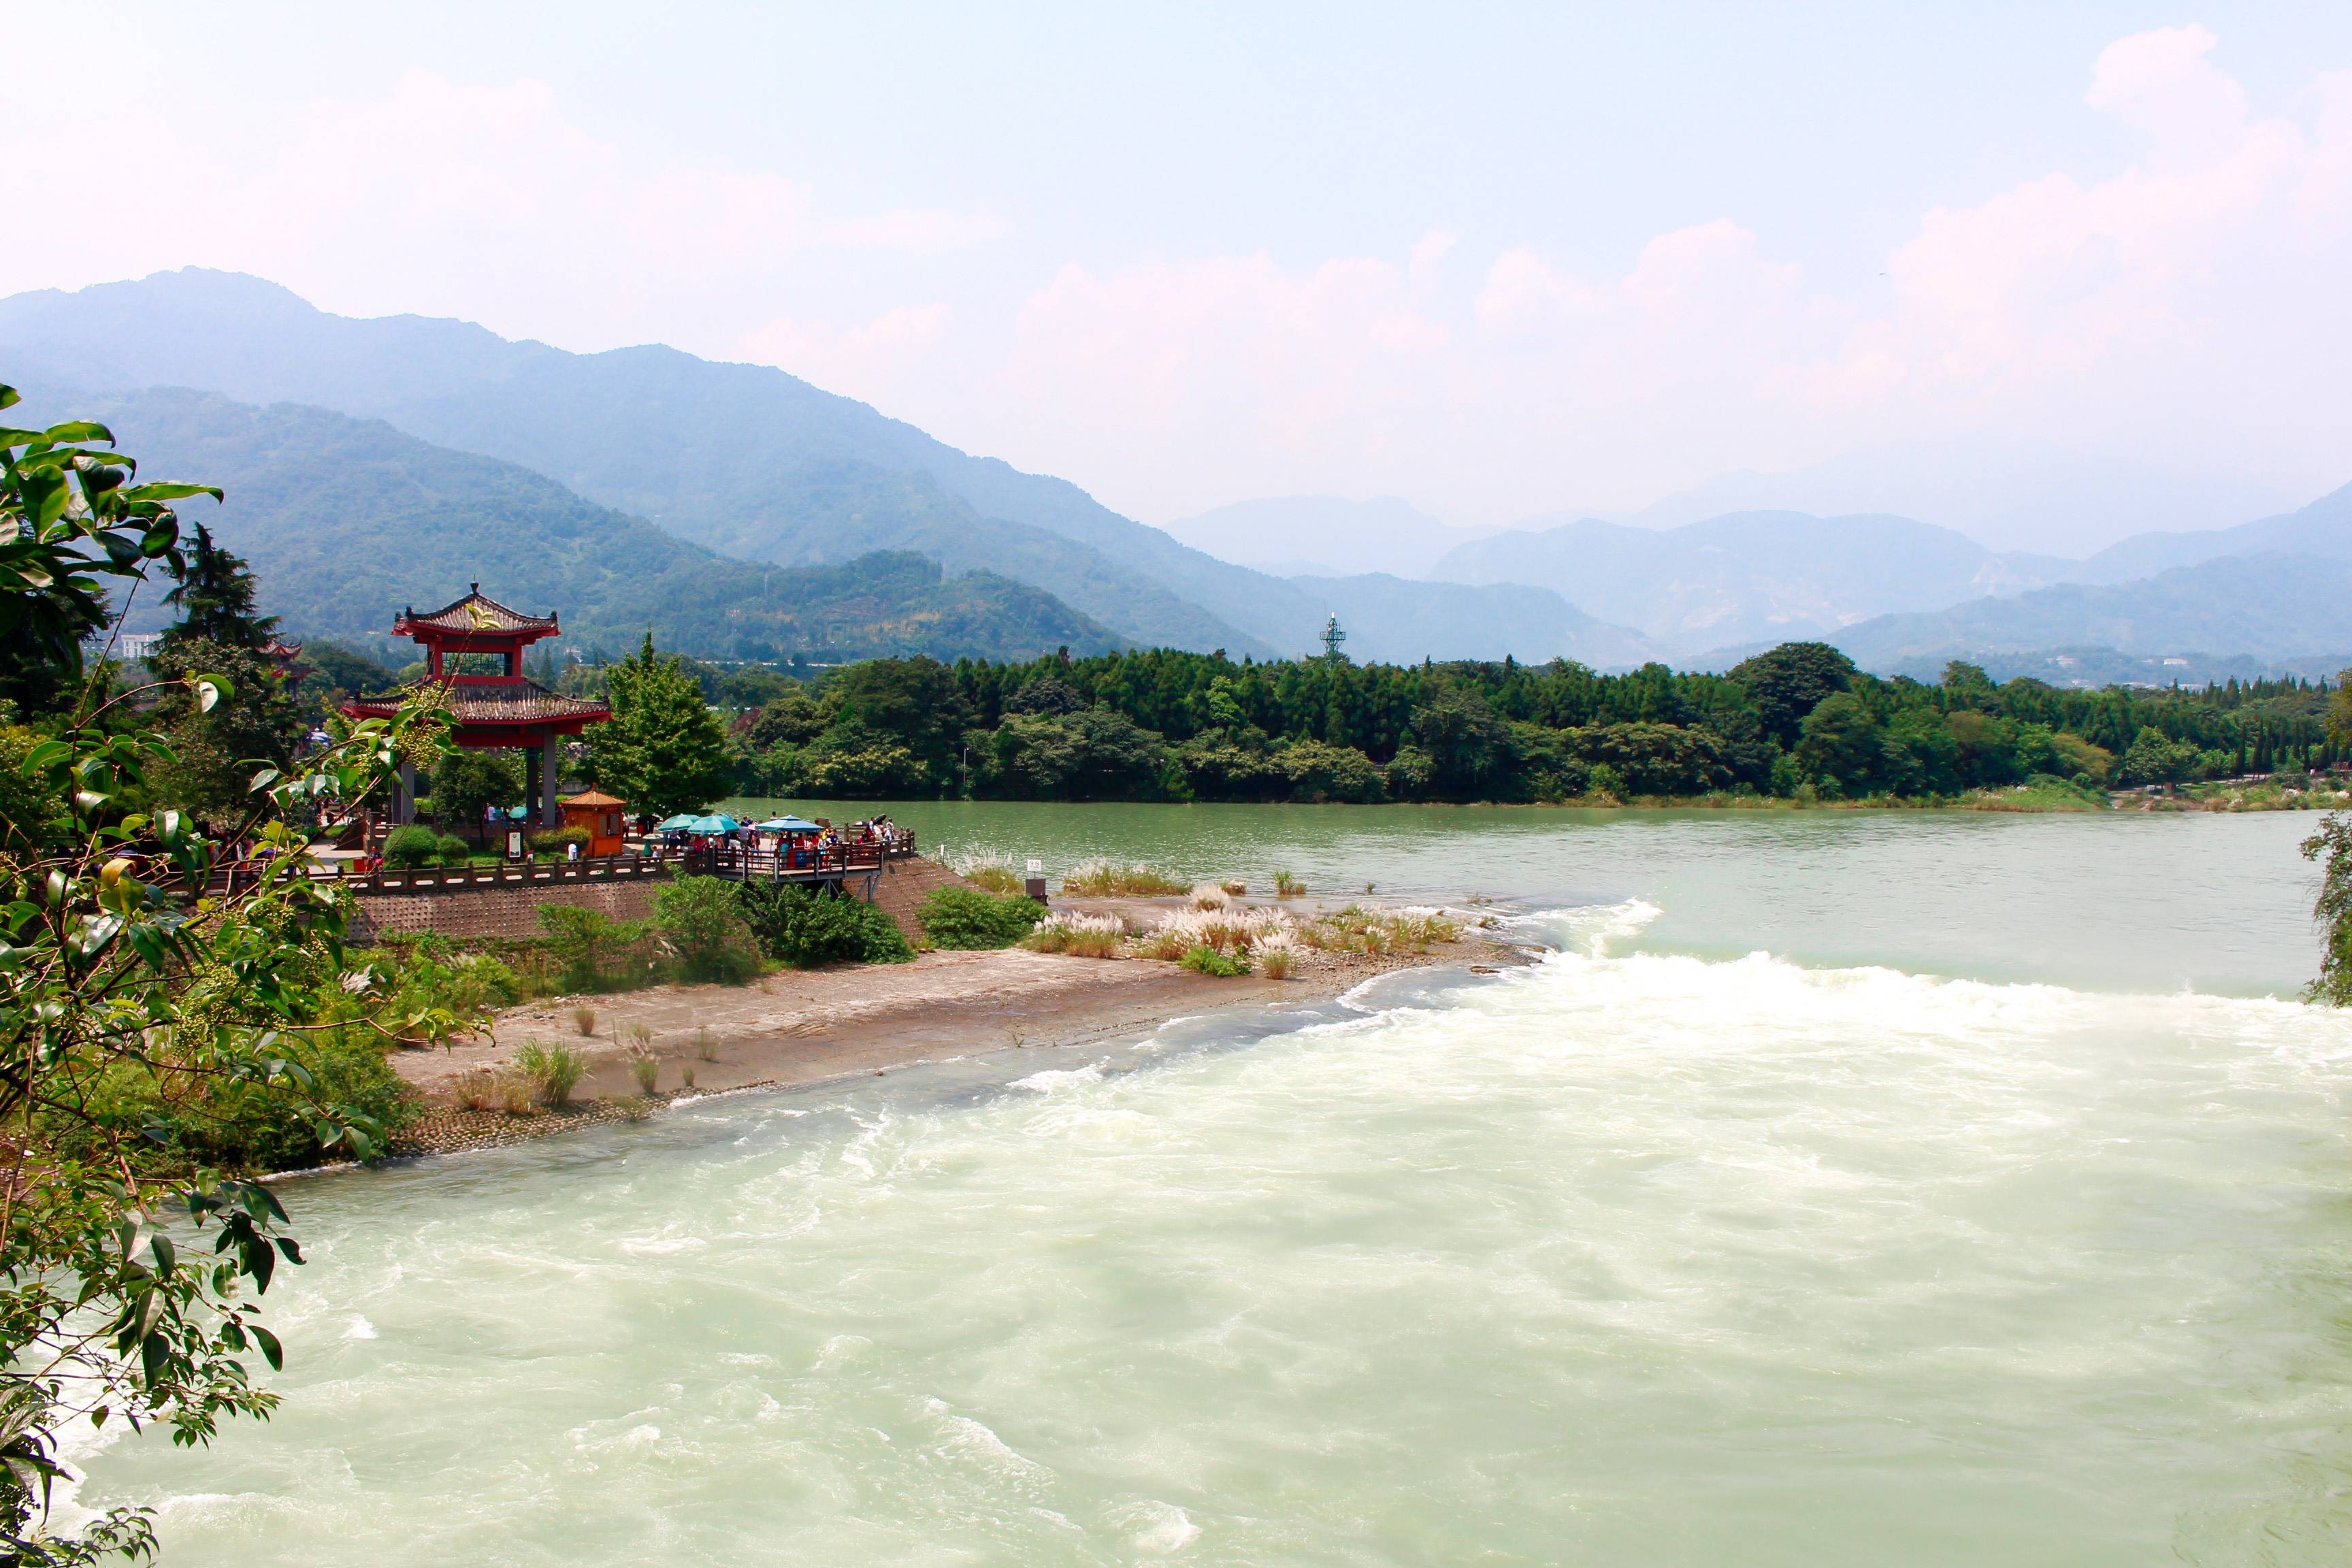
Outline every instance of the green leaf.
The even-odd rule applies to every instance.
[[[125,500],[163,501],[203,495],[209,496],[217,501],[225,501],[225,492],[218,487],[195,483],[159,481],[141,484],[123,490]]]
[[[274,1371],[283,1371],[283,1348],[273,1332],[257,1324],[248,1325],[251,1333],[258,1344],[266,1360]]]
[[[58,444],[76,444],[93,441],[101,441],[112,445],[114,438],[106,426],[96,422],[84,420],[66,422],[50,426],[42,434],[46,439]]]

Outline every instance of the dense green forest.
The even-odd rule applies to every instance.
[[[706,670],[709,695],[742,704],[731,734],[745,794],[874,796],[966,793],[989,798],[1354,801],[1523,801],[1748,795],[1801,799],[1934,798],[2038,780],[2079,790],[2190,781],[2335,762],[2326,685],[2288,679],[2200,689],[2063,689],[2024,678],[1996,685],[1973,665],[1953,664],[1937,684],[1872,677],[1823,644],[1787,644],[1719,674],[1676,673],[1659,664],[1610,676],[1570,663],[1355,664],[1339,657],[1265,663],[1165,650],[1013,663],[875,660],[768,694]]]

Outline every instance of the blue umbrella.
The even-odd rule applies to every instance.
[[[824,831],[820,825],[794,816],[788,815],[755,824],[754,830],[792,833],[818,833]]]
[[[723,813],[692,818],[688,825],[688,830],[698,834],[715,835],[733,834],[740,829],[737,820]]]
[[[689,814],[678,814],[665,819],[657,824],[654,831],[660,833],[694,831],[696,823],[700,819]]]

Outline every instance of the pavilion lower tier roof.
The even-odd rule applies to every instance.
[[[562,696],[526,679],[467,679],[462,678],[447,683],[449,718],[463,742],[471,731],[522,731],[577,733],[587,724],[607,721],[612,716],[609,707],[602,700]],[[404,700],[402,692],[356,697],[341,705],[342,712],[352,718],[389,718]],[[478,738],[476,744],[493,743]]]

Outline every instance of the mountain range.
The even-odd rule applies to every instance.
[[[378,422],[293,405],[254,407],[213,394],[165,388],[112,396],[68,393],[33,383],[23,410],[44,423],[73,414],[103,421],[150,477],[196,476],[224,488],[225,503],[183,502],[184,520],[202,523],[254,566],[262,606],[297,637],[330,636],[373,647],[404,606],[438,607],[480,582],[494,596],[532,613],[560,612],[573,651],[625,652],[650,629],[661,645],[717,658],[810,658],[829,662],[898,653],[1030,658],[1067,646],[1075,654],[1112,650],[1123,639],[1036,587],[984,571],[950,575],[934,561],[909,552],[875,552],[848,563],[805,568],[761,567],[728,559],[642,521],[585,500],[544,477],[515,465],[430,445]],[[155,629],[170,614],[153,595],[130,605],[128,630]]]
[[[425,601],[469,580],[563,608],[577,636],[633,638],[649,626],[710,657],[908,651],[988,654],[1156,644],[1265,657],[1310,651],[1334,615],[1359,658],[1563,657],[1615,668],[1655,658],[1722,666],[1754,647],[1801,637],[1836,641],[1870,668],[1920,668],[1943,657],[2034,658],[2102,647],[2126,662],[2178,656],[2309,662],[2352,650],[2342,588],[2352,567],[2352,487],[2292,512],[2227,529],[2141,533],[2082,560],[1990,548],[1956,531],[1884,512],[1733,511],[1661,528],[1559,514],[1503,531],[1454,530],[1402,500],[1293,497],[1240,503],[1157,529],[1117,514],[1068,482],[959,451],[914,427],[767,367],[712,363],[659,345],[580,355],[451,320],[336,317],[260,279],[193,269],[130,282],[0,299],[0,380],[49,392],[45,414],[110,416],[133,451],[235,491],[218,519],[225,540],[282,581],[271,601],[295,629],[351,635],[382,627],[390,596]]]
[[[184,385],[253,405],[299,404],[376,420],[436,447],[501,459],[545,477],[585,499],[741,561],[793,564],[846,561],[876,550],[915,551],[958,573],[984,571],[1035,585],[1130,642],[1271,656],[1313,649],[1327,619],[1390,592],[1341,578],[1311,587],[1219,560],[1102,506],[1073,484],[961,452],[909,426],[768,367],[713,363],[657,344],[586,355],[502,338],[473,323],[405,316],[357,320],[321,312],[278,285],[238,274],[190,269],[69,292],[41,290],[0,300],[0,362],[7,378],[110,393]],[[1597,655],[1593,618],[1556,599],[1540,601],[1553,618],[1527,647],[1496,647],[1480,595],[1446,596],[1459,615],[1425,614],[1402,629],[1365,625],[1351,647],[1364,657],[1414,660],[1487,648],[1538,658]]]

